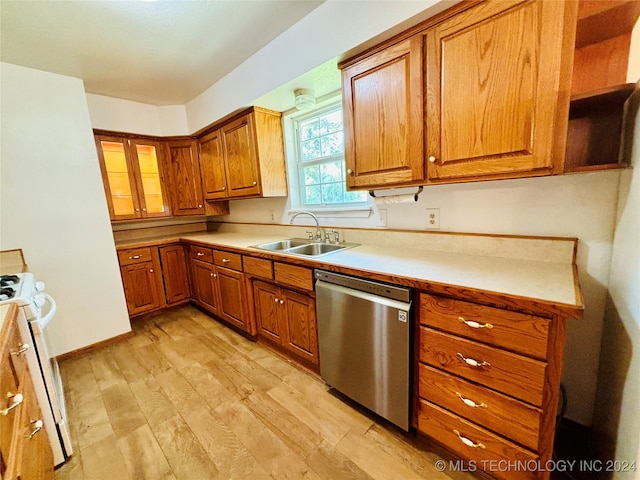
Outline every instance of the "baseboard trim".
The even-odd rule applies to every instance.
[[[69,352],[64,353],[55,357],[58,362],[62,362],[69,359],[79,355],[117,343],[118,343],[131,337],[134,335],[134,331],[129,331],[114,337],[92,344],[80,348]]]

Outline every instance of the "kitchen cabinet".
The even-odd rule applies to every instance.
[[[184,248],[180,243],[176,245],[161,246],[157,249],[159,253],[165,294],[165,298],[167,305],[171,305],[186,301],[190,298],[190,293],[186,260]]]
[[[563,323],[546,317],[489,306],[422,292],[419,298],[419,315],[417,359],[418,396],[417,403],[417,429],[445,446],[456,455],[479,466],[501,461],[540,461],[542,465],[551,459],[558,399],[563,345]],[[497,478],[548,478],[548,471],[491,471]]]
[[[127,306],[129,315],[133,316],[159,309],[165,305],[162,283],[162,275],[157,250],[147,247],[145,248],[119,250],[118,255]]]
[[[563,173],[577,5],[577,1],[553,2],[538,0],[526,0],[517,2],[490,1],[458,5],[368,51],[361,56],[341,62],[346,144],[347,185],[349,189],[359,189],[546,175]]]
[[[195,302],[219,318],[243,331],[255,335],[255,327],[249,314],[247,290],[244,273],[242,271],[242,260],[240,255],[229,252],[191,245],[190,250],[193,290],[193,298]]]
[[[147,139],[108,135],[96,135],[95,138],[105,192],[111,220],[126,220],[159,217],[165,217],[170,215],[168,203],[162,150],[157,142]]]
[[[215,130],[199,138],[200,167],[202,172],[202,183],[205,200],[282,196],[287,196],[287,187],[281,119],[280,113],[256,107],[253,107],[241,114],[216,126]]]
[[[286,288],[282,288],[262,281],[254,281],[254,300],[258,333],[273,342],[283,347],[295,356],[313,365],[318,365],[319,361],[317,337],[317,327],[315,309],[315,300],[309,296]]]
[[[422,37],[416,35],[342,69],[343,107],[345,134],[345,159],[347,171],[346,183],[348,189],[414,184],[423,182],[425,178],[423,147],[423,112]]]
[[[169,154],[170,166],[170,177],[172,200],[172,209],[173,215],[203,215],[205,212],[201,181],[201,178],[196,141],[191,139],[179,139],[167,141],[167,146]]]
[[[550,2],[538,0],[515,3],[509,2],[484,2],[438,24],[425,33],[426,55],[426,105],[428,176],[430,182],[478,180],[483,178],[543,175],[561,172],[566,140],[568,107],[573,53],[572,34],[575,30],[577,2]]]
[[[17,405],[0,415],[0,475],[5,479],[50,480],[54,478],[53,455],[45,427],[42,422],[39,406],[27,363],[20,350],[23,346],[17,324],[15,307],[11,306],[0,331],[0,353],[2,360],[0,367],[0,386],[3,403],[0,408],[4,409],[16,404]],[[21,400],[18,395],[22,395]]]

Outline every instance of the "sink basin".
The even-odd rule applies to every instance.
[[[345,246],[334,244],[314,243],[309,243],[311,244],[304,245],[289,249],[287,252],[288,253],[311,256],[316,256],[321,255],[332,252],[342,250],[348,247]]]
[[[333,244],[314,242],[306,239],[298,238],[292,238],[283,240],[255,245],[254,248],[271,251],[296,255],[315,257],[328,254],[357,246],[359,244]]]
[[[295,247],[303,246],[309,244],[309,240],[297,238],[288,239],[257,245],[254,247],[256,248],[273,251],[281,251],[289,249]]]

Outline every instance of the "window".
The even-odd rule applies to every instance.
[[[297,172],[297,186],[292,182],[291,188],[296,206],[309,209],[363,206],[366,205],[366,192],[347,192],[345,181],[344,136],[341,103],[335,101],[326,106],[292,116],[292,133],[295,139],[293,149],[289,152],[296,158],[288,160],[292,172]]]

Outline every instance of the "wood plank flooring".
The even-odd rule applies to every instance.
[[[68,462],[56,470],[56,480],[119,480],[300,479],[406,480],[410,479],[465,480],[473,478],[462,472],[437,473],[434,464],[440,458],[422,442],[363,409],[355,408],[334,395],[318,377],[260,345],[244,338],[193,307],[185,306],[133,323],[134,336],[108,347],[69,358],[61,363],[69,421],[75,453]]]

